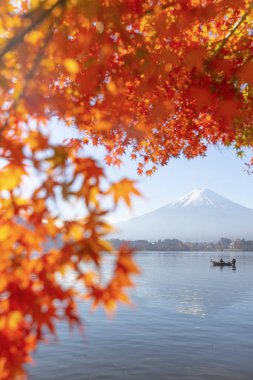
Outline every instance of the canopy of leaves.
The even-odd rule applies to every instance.
[[[34,0],[0,1],[0,152],[2,159],[0,174],[0,244],[1,248],[0,277],[0,380],[10,379],[23,375],[23,364],[29,360],[29,354],[43,338],[46,328],[53,332],[56,320],[65,318],[71,323],[80,323],[75,303],[78,297],[90,297],[95,305],[101,303],[111,312],[117,301],[129,302],[125,290],[132,285],[131,275],[139,273],[130,250],[123,245],[116,254],[105,240],[109,227],[105,220],[107,212],[100,204],[105,197],[110,198],[115,206],[122,200],[130,207],[132,195],[139,195],[134,183],[126,178],[114,184],[107,179],[103,170],[94,159],[83,156],[79,151],[90,141],[95,145],[101,144],[107,149],[106,164],[120,164],[126,149],[130,149],[132,158],[138,160],[137,167],[139,174],[151,175],[159,164],[165,165],[171,157],[204,155],[209,144],[233,145],[240,153],[244,148],[253,146],[252,107],[253,94],[252,1],[245,0]],[[74,126],[81,132],[81,139],[71,139],[66,146],[52,145],[48,132],[48,122],[53,118]],[[82,201],[86,208],[87,216],[82,220],[59,223],[56,213],[58,195],[67,200]],[[99,274],[104,251],[115,255],[115,269],[111,280],[104,286]],[[84,292],[62,287],[56,276],[74,270],[84,286]],[[31,196],[25,197],[22,191],[22,183],[32,172],[38,180]],[[57,248],[46,249],[48,240]],[[89,264],[96,270],[88,271]]]

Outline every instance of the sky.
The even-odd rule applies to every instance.
[[[138,187],[144,196],[144,198],[134,202],[132,211],[128,212],[122,208],[112,217],[112,221],[117,221],[140,215],[149,212],[177,199],[196,188],[207,188],[229,199],[242,205],[253,209],[253,175],[249,175],[246,171],[245,163],[250,156],[241,159],[237,158],[234,149],[220,149],[213,147],[208,150],[207,157],[203,158],[196,158],[192,160],[181,159],[173,160],[165,167],[159,168],[158,172],[150,178],[133,176],[135,172],[134,164],[127,158],[125,167],[119,169],[115,168],[108,171],[116,177],[125,174],[138,179],[139,185]]]
[[[137,188],[142,192],[143,198],[136,198],[130,211],[122,205],[119,206],[116,212],[112,213],[109,218],[111,222],[116,222],[147,213],[165,205],[170,202],[175,200],[196,188],[207,188],[229,199],[242,205],[253,209],[253,175],[247,173],[245,164],[251,157],[249,150],[243,159],[238,158],[235,151],[231,148],[226,148],[210,147],[207,153],[207,157],[203,158],[199,157],[191,160],[187,160],[183,158],[171,160],[167,166],[159,168],[157,172],[152,177],[138,176],[136,172],[136,163],[126,156],[122,168],[114,167],[106,168],[106,172],[111,180],[115,181],[123,177],[127,177],[131,179],[137,180]],[[77,137],[75,129],[71,127],[67,129],[59,124],[56,128],[54,123],[53,133],[51,138],[53,142],[62,142],[65,138]],[[86,154],[98,159],[102,166],[103,162],[104,153],[102,149],[88,149]],[[68,218],[70,213],[74,210],[75,216],[79,216],[80,207],[73,205],[70,207],[63,205],[63,216]]]

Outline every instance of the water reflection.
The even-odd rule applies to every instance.
[[[216,259],[213,254],[201,253],[139,253],[136,258],[142,270],[142,275],[138,280],[138,286],[131,294],[136,307],[132,309],[120,307],[117,318],[108,321],[102,312],[98,312],[90,317],[85,303],[80,305],[86,324],[85,339],[77,332],[70,336],[66,325],[59,325],[59,344],[40,348],[35,357],[37,366],[30,370],[30,380],[70,380],[120,380],[144,380],[148,379],[171,380],[201,380],[206,379],[251,380],[253,376],[252,352],[253,348],[253,323],[252,319],[253,309],[253,254],[238,253],[236,272],[230,267],[221,269],[210,266],[210,258]],[[110,272],[110,259],[108,259],[106,271]],[[231,258],[228,253],[225,258],[228,262]]]
[[[231,270],[236,271],[236,265],[231,266],[227,267],[225,266],[215,266],[211,265],[211,266],[213,269],[223,271],[223,269],[227,269],[229,268]]]
[[[145,304],[146,301],[155,303],[162,299],[164,307],[166,305],[168,309],[174,308],[178,313],[183,313],[193,315],[206,316],[217,313],[221,309],[235,304],[241,301],[246,294],[252,290],[253,284],[249,265],[253,265],[253,255],[249,256],[249,261],[246,267],[244,263],[244,256],[240,257],[237,266],[237,271],[230,267],[213,267],[210,263],[209,255],[213,257],[214,254],[202,254],[202,257],[199,253],[189,254],[182,254],[180,259],[174,254],[161,253],[158,258],[155,254],[149,255],[150,264],[145,266],[144,276],[141,280],[137,292],[137,303]],[[144,265],[145,259],[141,253],[138,258],[140,265]],[[230,256],[225,258],[229,260]]]
[[[195,293],[189,290],[184,293],[180,294],[177,299],[178,304],[176,304],[176,310],[179,314],[180,313],[204,317],[206,316],[206,314],[204,306],[204,300],[200,296]]]

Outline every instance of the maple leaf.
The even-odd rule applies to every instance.
[[[21,167],[8,165],[3,168],[0,173],[0,190],[12,190],[21,184],[22,177],[26,174],[25,169]]]
[[[136,188],[133,181],[126,178],[124,178],[121,180],[111,185],[110,190],[109,188],[108,193],[112,194],[115,205],[117,205],[118,204],[120,200],[124,201],[128,207],[131,207],[131,195],[140,196],[141,196],[141,194]]]

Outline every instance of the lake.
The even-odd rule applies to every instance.
[[[142,275],[136,279],[138,286],[131,293],[135,307],[120,306],[114,318],[109,320],[101,309],[90,315],[86,304],[81,304],[80,309],[85,322],[85,331],[83,336],[76,330],[70,332],[66,324],[59,324],[57,341],[53,340],[47,345],[41,345],[34,356],[35,367],[29,367],[29,380],[109,380],[124,379],[129,380],[206,379],[253,380],[253,253],[239,252],[202,252],[163,253],[157,252],[136,253],[136,259],[142,271]],[[210,266],[210,258],[219,259],[221,256],[225,261],[236,257],[237,263],[235,271],[230,267],[219,268]]]

